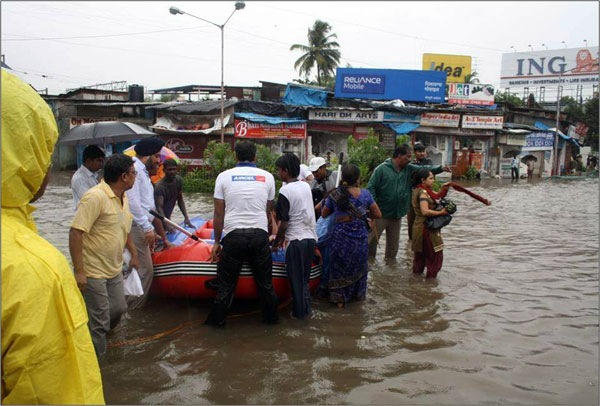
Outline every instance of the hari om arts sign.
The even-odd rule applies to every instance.
[[[309,120],[336,121],[370,122],[382,122],[384,118],[384,111],[344,110],[313,110],[315,109],[309,111]]]

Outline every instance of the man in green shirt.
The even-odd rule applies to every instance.
[[[395,259],[398,251],[400,234],[401,218],[406,215],[410,202],[412,189],[413,173],[422,168],[428,168],[434,175],[445,171],[450,173],[450,167],[424,165],[420,166],[410,163],[412,152],[407,143],[395,148],[392,158],[386,159],[383,163],[376,167],[368,183],[368,188],[382,212],[382,218],[375,220],[374,236],[369,243],[369,257],[375,257],[380,236],[385,230],[386,234],[386,240],[385,259]]]

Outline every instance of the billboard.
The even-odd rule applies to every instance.
[[[236,138],[248,138],[293,139],[305,139],[307,132],[307,122],[273,124],[252,122],[245,120],[235,119],[235,132],[234,134]]]
[[[447,83],[465,83],[465,76],[471,74],[471,66],[472,60],[471,56],[439,54],[423,53],[422,66],[423,70],[432,70],[445,72],[447,76],[446,79]]]
[[[392,100],[399,99],[407,101],[437,103],[444,103],[446,80],[446,73],[438,71],[402,70],[380,69],[336,68],[335,98],[353,98],[383,100]]]
[[[580,85],[587,87],[598,84],[599,66],[599,47],[569,48],[539,51],[506,53],[502,55],[500,86],[504,88],[525,87],[536,87],[550,85],[557,85],[560,78],[561,84]]]
[[[448,86],[448,103],[453,104],[480,105],[494,105],[494,87],[491,85],[459,83],[450,83]]]

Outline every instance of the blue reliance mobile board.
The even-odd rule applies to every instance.
[[[376,69],[342,68],[337,68],[336,74],[335,97],[340,98],[354,98],[384,100],[394,100],[398,99],[406,101],[437,103],[444,103],[445,99],[446,77],[446,72],[436,71],[410,70]]]

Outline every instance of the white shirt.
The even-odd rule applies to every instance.
[[[99,183],[98,178],[98,173],[90,171],[88,168],[83,165],[81,165],[74,174],[71,180],[71,185],[73,196],[74,210],[76,210],[79,202],[86,191],[95,186]]]
[[[297,179],[301,181],[305,181],[309,176],[312,176],[312,173],[306,164],[300,164],[300,171],[299,175]]]
[[[133,224],[142,228],[144,232],[152,231],[154,228],[152,224],[153,217],[148,210],[156,210],[154,198],[154,189],[145,165],[136,157],[133,157],[134,164],[134,168],[137,172],[136,179],[132,188],[125,192],[129,201],[130,210],[133,216]]]
[[[281,187],[279,194],[287,199],[289,203],[289,214],[288,227],[285,234],[288,241],[308,239],[313,239],[317,240],[315,215],[312,197],[311,189],[308,183],[300,181],[296,181],[287,184]]]
[[[267,203],[275,198],[275,182],[272,174],[251,164],[241,163],[234,168],[225,171],[219,174],[215,183],[214,198],[225,200],[225,206],[223,236],[236,229],[247,228],[259,228],[268,232]]]

